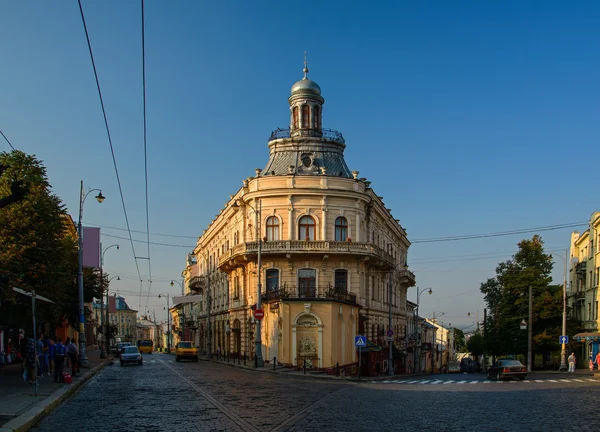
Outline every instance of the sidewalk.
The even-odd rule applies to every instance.
[[[101,369],[105,365],[107,360],[112,360],[112,355],[105,359],[100,359],[100,350],[87,351],[90,369],[81,369],[81,373],[73,379],[72,384],[54,383],[53,375],[38,378],[38,395],[35,397],[35,386],[27,384],[22,377],[20,364],[18,363],[3,366],[0,370],[0,432],[17,431],[26,431],[38,420],[76,391],[80,386]],[[65,371],[70,373],[70,368],[65,368]]]

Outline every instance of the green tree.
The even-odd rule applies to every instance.
[[[533,348],[535,352],[545,353],[559,348],[558,337],[561,331],[562,317],[562,286],[551,285],[552,257],[544,252],[541,236],[536,235],[531,239],[525,239],[518,243],[518,250],[511,260],[500,263],[496,269],[496,276],[482,283],[480,288],[490,313],[486,322],[486,338],[484,345],[488,354],[497,355],[520,353],[527,353],[527,332],[520,329],[520,322],[524,319],[528,322],[529,308],[529,286],[532,290],[533,315]]]
[[[468,339],[466,344],[467,352],[474,356],[479,356],[483,354],[484,342],[483,336],[480,332],[476,332]]]
[[[65,228],[72,223],[60,198],[52,193],[45,166],[35,157],[16,150],[9,153],[0,153],[0,165],[6,168],[0,179],[0,198],[10,196],[12,184],[16,181],[28,185],[28,191],[22,199],[0,209],[0,275],[4,281],[0,285],[0,316],[3,322],[31,329],[31,304],[29,298],[19,295],[12,290],[14,286],[29,290],[53,300],[55,304],[40,302],[36,303],[39,322],[47,321],[53,326],[59,325],[66,316],[73,325],[76,321],[77,313],[77,291],[76,287],[77,265],[77,239]],[[99,278],[93,270],[86,270],[86,301],[98,295]]]
[[[456,328],[453,328],[454,340],[454,348],[456,352],[465,352],[466,348],[466,344],[464,332],[460,329]]]

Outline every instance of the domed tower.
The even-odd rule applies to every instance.
[[[320,175],[333,176],[347,178],[354,178],[344,159],[345,140],[340,132],[322,127],[322,109],[324,102],[319,85],[308,78],[308,67],[305,52],[304,70],[304,77],[293,84],[288,100],[290,107],[290,128],[280,128],[272,132],[269,141],[270,157],[265,169],[258,171],[257,176]]]
[[[324,103],[324,99],[321,95],[321,90],[319,85],[308,78],[308,64],[305,52],[304,70],[304,77],[293,85],[291,89],[291,95],[288,100],[290,105],[291,120],[290,121],[290,134],[292,137],[303,136],[309,136],[322,137],[322,107]]]

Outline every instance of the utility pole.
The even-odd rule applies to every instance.
[[[485,372],[487,368],[487,362],[486,349],[485,349],[487,342],[487,309],[484,308],[484,313],[483,332],[484,336],[483,357],[483,371]]]
[[[390,376],[394,375],[393,358],[393,351],[392,353],[393,345],[393,341],[392,318],[392,283],[393,279],[392,276],[392,272],[390,272],[389,277],[389,281],[388,298],[389,312],[388,321],[389,319],[388,326],[388,333],[387,333],[389,340],[389,347],[388,360],[387,375]]]
[[[529,289],[529,312],[528,335],[528,341],[527,364],[527,369],[528,373],[532,373],[532,329],[533,325],[532,318],[532,287],[530,284]]]
[[[567,335],[567,270],[568,250],[565,250],[564,269],[563,294],[563,304],[562,327],[562,336]],[[561,362],[559,370],[562,371],[567,371],[567,351],[566,344],[562,342],[561,349]]]

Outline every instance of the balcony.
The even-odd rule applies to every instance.
[[[261,256],[264,257],[281,255],[290,258],[294,255],[319,254],[345,254],[356,255],[373,259],[374,264],[378,264],[384,269],[393,269],[395,262],[394,258],[382,248],[370,243],[364,243],[333,241],[321,241],[281,240],[279,241],[266,241],[261,243]],[[230,269],[254,259],[258,252],[258,242],[254,241],[238,244],[219,257],[218,266],[223,270]],[[400,272],[404,277],[414,281],[414,274],[406,269]]]
[[[267,303],[282,301],[296,300],[329,301],[334,301],[354,305],[358,305],[356,299],[356,294],[351,293],[329,286],[325,288],[293,287],[288,287],[284,286],[267,292],[262,295],[262,302]]]
[[[205,278],[204,276],[194,276],[190,278],[188,286],[189,286],[190,290],[196,291],[200,291],[204,288],[206,283]]]
[[[313,129],[297,129],[301,136],[314,136],[321,137],[327,140],[345,144],[345,140],[343,137],[341,132],[331,129],[323,129],[320,131]],[[279,128],[274,131],[270,134],[269,142],[278,139],[282,139],[291,138],[291,132],[289,128]]]
[[[576,269],[576,273],[581,274],[585,274],[587,265],[587,261],[582,261],[577,264],[575,268]]]
[[[398,275],[400,279],[401,283],[406,285],[409,287],[415,286],[416,284],[416,279],[414,273],[406,269],[405,269],[398,271]]]

